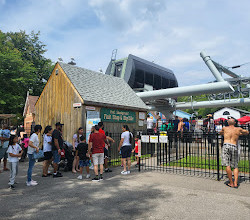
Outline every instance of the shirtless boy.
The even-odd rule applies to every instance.
[[[222,148],[222,166],[226,166],[226,170],[230,183],[226,185],[233,188],[238,188],[238,174],[239,170],[238,169],[239,153],[237,143],[240,135],[248,135],[249,133],[248,131],[238,127],[235,127],[235,120],[233,119],[229,119],[228,122],[229,127],[223,127],[221,131],[220,130],[220,134],[224,136],[224,144]],[[231,167],[234,167],[234,181],[233,183]]]

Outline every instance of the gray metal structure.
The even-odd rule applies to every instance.
[[[238,99],[227,99],[223,100],[205,101],[196,102],[180,103],[181,102],[176,103],[176,108],[181,110],[182,109],[192,109],[205,108],[222,107],[239,106],[250,105],[250,98],[240,98]]]
[[[225,81],[222,76],[221,74],[215,66],[213,62],[210,57],[211,56],[207,56],[203,50],[200,54],[200,55],[203,59],[205,63],[208,67],[212,73],[215,77],[218,82],[222,82]]]
[[[227,82],[226,81],[222,81],[220,82],[205,84],[190,86],[180,87],[153,91],[141,92],[136,94],[144,101],[152,101],[157,99],[174,98],[184,96],[196,95],[207,94],[215,93],[228,92],[234,91],[233,87]]]
[[[214,61],[203,51],[200,54],[205,63],[208,67],[214,76],[217,82],[200,85],[182,87],[143,92],[137,93],[137,94],[149,107],[153,112],[153,110],[161,112],[166,115],[170,114],[172,112],[176,109],[190,109],[218,107],[229,106],[243,106],[250,105],[250,85],[247,83],[250,83],[250,78],[242,77],[234,73],[227,68]],[[220,98],[217,100],[213,100],[198,102],[193,102],[181,103],[175,102],[175,97],[186,96],[200,95],[203,94],[211,94],[210,97],[216,97],[212,99]],[[223,72],[232,77],[232,78],[225,80],[222,76],[222,72]]]

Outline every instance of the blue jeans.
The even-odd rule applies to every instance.
[[[27,173],[27,181],[29,182],[32,180],[31,176],[32,178],[32,171],[35,164],[35,159],[33,159],[33,154],[28,154],[29,162],[29,167]]]

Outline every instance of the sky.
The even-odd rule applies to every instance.
[[[173,70],[180,86],[193,85],[213,81],[214,77],[200,57],[200,52],[204,50],[214,60],[228,67],[249,62],[250,37],[250,0],[245,0],[127,0],[0,0],[0,30],[4,32],[13,32],[24,30],[28,33],[41,31],[40,40],[48,46],[45,56],[55,62],[61,57],[64,62],[69,62],[72,56],[75,60],[78,66],[97,71],[102,69],[104,73],[111,58],[112,50],[117,49],[117,59],[126,57],[132,54]],[[250,77],[250,64],[234,70],[238,74]]]

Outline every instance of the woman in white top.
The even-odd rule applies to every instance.
[[[133,136],[129,129],[130,128],[126,125],[123,125],[122,130],[123,132],[121,136],[121,140],[118,149],[118,151],[119,153],[121,149],[122,158],[123,170],[121,173],[121,174],[126,175],[126,174],[130,174],[131,160],[132,144]],[[126,166],[127,163],[127,168]]]
[[[29,164],[29,165],[27,173],[27,186],[34,186],[38,184],[37,181],[32,180],[32,174],[33,168],[35,164],[35,159],[33,157],[34,151],[39,152],[39,140],[38,135],[41,131],[42,130],[42,126],[40,125],[35,125],[34,129],[34,133],[31,136],[29,140],[29,144],[27,154],[28,152]]]
[[[84,131],[82,127],[80,127],[77,132],[77,133],[73,135],[73,147],[74,155],[75,155],[76,150],[78,145],[80,142],[80,137],[83,135]],[[80,171],[78,167],[79,165],[79,156],[74,156],[74,161],[73,160],[72,172],[75,173]]]
[[[47,177],[48,175],[48,170],[50,163],[51,165],[53,155],[52,150],[52,136],[53,130],[51,126],[46,126],[45,131],[44,129],[43,142],[43,148],[44,156],[43,169],[43,173],[42,177]]]

